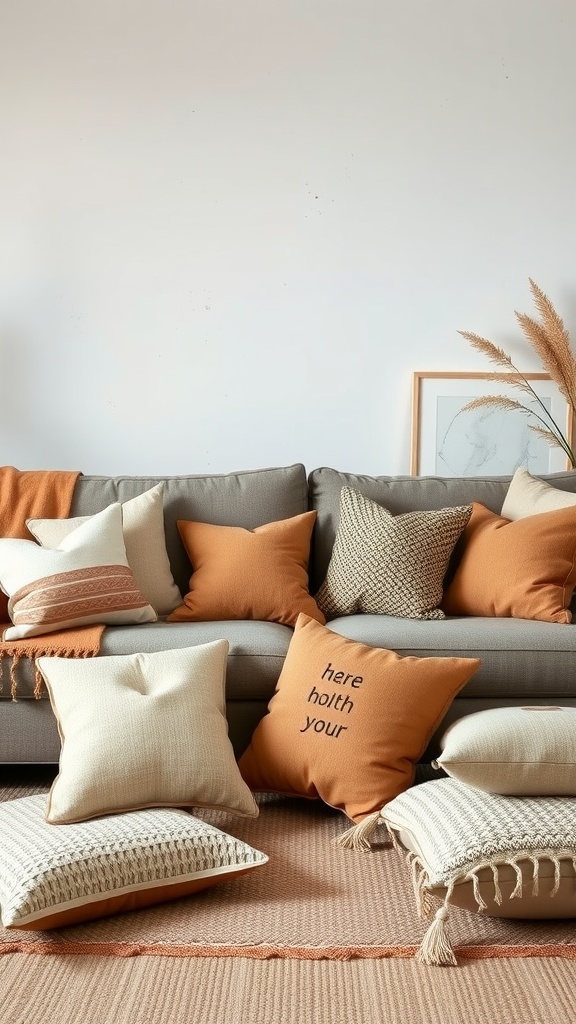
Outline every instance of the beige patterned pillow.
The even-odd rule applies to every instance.
[[[163,494],[164,486],[161,482],[143,493],[122,503],[122,526],[128,564],[132,570],[139,588],[158,615],[163,616],[168,614],[182,602],[182,596],[174,581],[166,548],[163,508]],[[73,531],[93,517],[87,516],[64,519],[29,519],[26,524],[31,533],[43,547],[58,548],[63,540]]]
[[[74,822],[110,813],[156,806],[199,806],[216,808],[250,816],[258,815],[258,808],[238,769],[229,737],[225,709],[225,679],[229,642],[223,639],[192,647],[147,654],[109,656],[74,660],[61,657],[40,657],[35,661],[45,681],[62,742],[59,771],[50,791],[47,806],[47,820],[55,824]]]
[[[420,619],[441,619],[445,617],[439,607],[443,594],[442,586],[451,553],[472,512],[472,506],[412,512],[394,517],[389,511],[351,487],[343,487],[341,492],[339,525],[326,577],[316,596],[317,603],[328,619],[360,612]]]
[[[45,822],[46,795],[41,794],[0,803],[0,901],[3,925],[8,928],[45,929],[64,926],[183,897],[232,878],[268,862],[266,855],[182,810],[160,808],[117,815],[58,828]]]

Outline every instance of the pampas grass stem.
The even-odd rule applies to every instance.
[[[534,281],[529,277],[530,289],[540,317],[540,322],[525,314],[515,311],[515,315],[526,339],[539,358],[546,372],[555,383],[574,415],[576,411],[576,357],[572,349],[569,334],[550,300]],[[565,453],[572,468],[576,468],[576,456],[572,447],[572,438],[567,438],[526,377],[517,369],[508,353],[492,342],[473,332],[459,331],[458,333],[491,362],[507,372],[495,372],[489,375],[494,381],[519,389],[538,405],[539,413],[518,401],[497,395],[485,396],[472,400],[463,408],[472,409],[490,405],[511,411],[516,410],[536,419],[539,423],[528,425],[551,446],[560,447]]]

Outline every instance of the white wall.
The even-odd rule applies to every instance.
[[[3,0],[0,11],[0,462],[27,468],[73,468],[100,473],[220,472],[295,462],[373,473],[408,472],[411,373],[416,369],[489,369],[456,333],[473,329],[507,347],[525,369],[540,369],[515,326],[513,310],[530,310],[529,275],[546,290],[576,335],[575,243],[576,4],[571,0],[90,0]]]

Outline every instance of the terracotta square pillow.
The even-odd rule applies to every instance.
[[[250,745],[239,761],[240,771],[251,789],[320,799],[347,814],[356,823],[371,815],[413,782],[414,767],[454,697],[480,666],[479,659],[400,656],[392,651],[368,646],[345,638],[307,616],[299,616],[282,671],[267,713],[255,729]]]
[[[460,541],[459,559],[455,573],[445,592],[441,607],[446,614],[521,618],[563,623],[571,623],[572,617],[569,606],[576,580],[576,508],[566,508],[525,518],[512,522],[492,512],[479,503],[474,503],[472,515]]]
[[[201,621],[251,619],[277,622],[293,626],[301,611],[323,623],[325,618],[308,590],[308,566],[311,537],[317,513],[312,511],[250,530],[241,527],[221,526],[191,521],[178,520],[178,528],[193,569],[189,590],[184,599],[184,603],[168,616],[168,621]]]

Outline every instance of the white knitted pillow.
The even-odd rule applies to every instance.
[[[406,856],[411,870],[420,915],[427,918],[433,909],[432,897],[440,897],[444,902],[424,939],[419,958],[427,963],[456,963],[444,926],[448,903],[493,916],[517,918],[551,918],[576,917],[576,799],[571,797],[513,797],[487,793],[450,778],[423,783],[411,788],[387,804],[380,813],[396,845]]]
[[[59,827],[46,823],[44,816],[46,796],[42,794],[0,803],[0,900],[2,923],[5,927],[40,930],[69,925],[182,897],[222,882],[266,863],[266,855],[182,810],[163,808],[110,816],[97,820]]]

